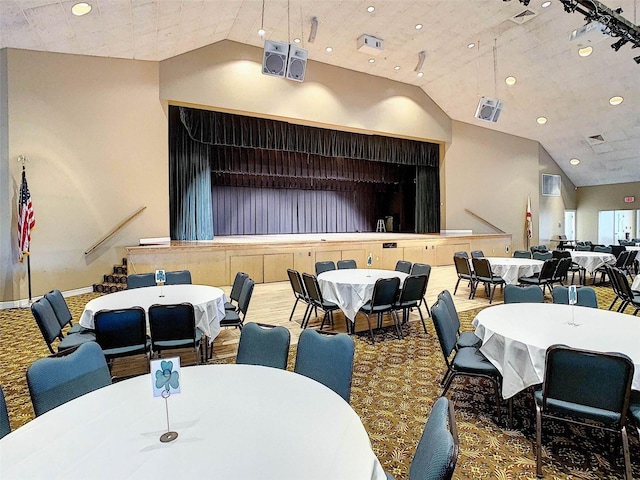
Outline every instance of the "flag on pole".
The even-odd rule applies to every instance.
[[[528,196],[527,204],[526,217],[527,238],[532,238],[533,234],[532,227],[532,217],[530,200],[530,196]]]
[[[25,171],[23,166],[22,175],[22,179],[18,203],[18,237],[20,254],[19,255],[19,261],[22,262],[25,256],[29,255],[30,248],[31,232],[35,225],[35,219],[31,196],[28,188]]]

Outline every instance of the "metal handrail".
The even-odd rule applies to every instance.
[[[467,209],[465,209],[466,212],[478,219],[489,226],[497,231],[497,232],[502,233],[507,233],[493,224],[477,214]]]
[[[138,215],[145,209],[148,208],[145,206],[141,207],[128,217],[117,225],[117,226],[105,235],[97,242],[87,250],[84,252],[86,256],[87,255],[104,243],[134,218]]]

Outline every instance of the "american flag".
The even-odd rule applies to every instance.
[[[31,197],[27,183],[25,170],[23,168],[22,175],[22,181],[20,189],[18,208],[18,237],[20,254],[19,255],[19,261],[22,262],[25,256],[29,255],[31,235],[31,231],[35,225],[35,219]]]

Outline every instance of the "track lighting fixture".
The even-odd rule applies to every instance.
[[[426,57],[426,53],[425,51],[421,51],[418,55],[419,60],[414,70],[416,72],[420,72],[422,68]]]
[[[308,41],[308,43],[313,43],[315,40],[317,32],[318,26],[318,22],[317,17],[313,17],[311,20],[311,27],[309,36]]]

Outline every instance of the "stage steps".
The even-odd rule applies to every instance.
[[[103,281],[93,285],[93,291],[100,293],[111,293],[126,289],[127,287],[127,258],[122,258],[122,264],[113,266],[112,272],[103,276]]]

